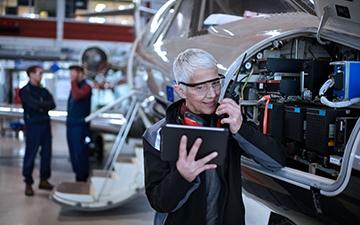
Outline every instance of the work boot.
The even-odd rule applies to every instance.
[[[34,192],[31,184],[26,184],[25,191],[25,195],[28,196],[33,196],[34,194]]]
[[[41,180],[39,184],[39,189],[48,190],[52,190],[54,186],[51,184],[46,180]]]

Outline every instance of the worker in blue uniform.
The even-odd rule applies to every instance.
[[[71,84],[71,89],[70,94],[68,99],[67,110],[67,118],[66,122],[67,128],[67,139],[70,155],[73,170],[76,176],[75,179],[79,182],[86,182],[88,178],[89,174],[89,165],[88,150],[87,146],[85,142],[87,136],[89,136],[89,123],[85,122],[85,118],[90,114],[91,108],[91,86],[85,78],[84,70],[81,66],[73,65],[69,67],[70,72]]]
[[[26,183],[25,192],[25,196],[33,196],[34,192],[32,186],[34,182],[32,175],[35,160],[39,147],[41,147],[40,156],[41,156],[40,167],[40,178],[39,187],[40,189],[51,190],[54,186],[47,181],[51,175],[51,164],[52,144],[52,140],[50,119],[48,112],[56,107],[53,97],[47,89],[41,86],[41,84],[43,69],[39,66],[30,66],[26,71],[30,81],[20,90],[20,96],[24,112],[24,116],[26,140],[25,156],[23,162],[23,170],[24,182]]]

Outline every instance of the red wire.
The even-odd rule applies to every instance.
[[[267,95],[262,97],[264,98],[262,99],[266,100],[264,115],[263,122],[263,134],[267,134],[268,120],[268,106],[271,99],[269,95]]]

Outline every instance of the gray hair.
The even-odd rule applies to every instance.
[[[195,73],[196,70],[205,69],[217,69],[217,62],[215,58],[209,53],[203,50],[194,48],[190,48],[180,53],[175,60],[173,64],[173,72],[176,82],[176,83],[183,82],[187,82],[189,81],[191,76]]]

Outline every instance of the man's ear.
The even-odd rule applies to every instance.
[[[185,99],[186,97],[184,89],[178,84],[176,84],[173,86],[175,91],[179,96],[180,98]]]

